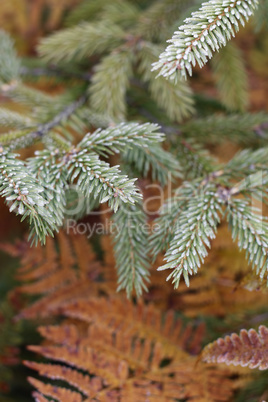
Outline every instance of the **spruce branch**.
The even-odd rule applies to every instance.
[[[113,217],[113,224],[115,225],[114,246],[115,255],[117,267],[118,281],[118,291],[125,289],[129,299],[134,289],[138,297],[141,297],[143,290],[147,291],[146,281],[147,283],[149,280],[149,267],[148,250],[146,246],[148,243],[148,228],[146,225],[146,216],[142,209],[142,207],[138,202],[133,206],[129,205],[127,206],[123,205]]]
[[[222,200],[217,195],[214,185],[208,183],[189,200],[186,208],[181,213],[176,223],[176,228],[169,248],[165,255],[165,264],[157,269],[160,270],[172,269],[172,273],[168,276],[167,280],[173,278],[173,282],[176,289],[178,287],[182,274],[186,284],[189,287],[189,276],[197,272],[208,253],[206,247],[210,247],[210,239],[214,239],[217,226],[220,221],[219,215],[222,211],[221,208]]]
[[[268,147],[264,147],[256,150],[245,149],[237,153],[224,167],[225,175],[228,175],[233,178],[238,179],[250,175],[259,171],[266,173],[268,168]]]
[[[209,153],[198,144],[191,139],[187,140],[179,139],[175,147],[177,157],[180,162],[182,173],[184,179],[193,179],[210,174],[215,168],[215,161],[209,154]]]
[[[44,197],[47,202],[47,208],[55,223],[60,228],[63,224],[66,202],[66,191],[68,187],[67,179],[68,173],[63,161],[59,162],[60,151],[58,149],[52,150],[53,149],[40,151],[35,151],[35,157],[27,159],[27,167],[32,173],[43,187],[44,189]]]
[[[211,61],[220,97],[221,101],[226,107],[228,109],[232,111],[245,111],[248,105],[248,87],[247,76],[243,60],[242,55],[239,49],[234,43],[230,42],[217,53],[214,56]]]
[[[152,97],[158,105],[159,107],[164,109],[170,119],[180,122],[185,118],[186,118],[193,114],[194,110],[194,103],[191,89],[187,83],[188,82],[179,81],[176,86],[173,82],[168,81],[163,77],[159,77],[156,81],[156,73],[151,72],[151,65],[157,58],[160,52],[161,47],[157,45],[147,42],[142,42],[142,46],[139,52],[140,59],[139,70],[143,80],[149,84],[149,89]]]
[[[153,259],[155,260],[158,254],[168,249],[169,246],[174,236],[177,226],[177,222],[182,211],[186,209],[189,201],[194,195],[197,189],[189,183],[185,183],[185,184],[177,189],[176,194],[172,197],[166,200],[159,210],[159,217],[154,221],[152,233],[149,239],[151,254]]]
[[[20,61],[17,56],[17,54],[14,48],[14,42],[8,34],[2,30],[0,30],[0,47],[1,51],[0,56],[0,83],[3,87],[4,84],[9,84],[19,79]]]
[[[84,0],[73,9],[69,11],[71,12],[67,15],[67,17],[65,21],[65,25],[68,27],[79,24],[82,21],[92,21],[97,20],[95,19],[99,17],[99,15],[107,4],[107,0],[99,0],[96,2],[89,2],[88,0]],[[117,1],[119,0],[114,0]]]
[[[68,69],[61,68],[60,66],[51,65],[49,66],[43,67],[39,67],[31,68],[27,66],[21,66],[20,71],[20,75],[27,78],[32,80],[36,79],[40,77],[51,77],[63,80],[63,81],[67,79],[77,79],[82,80],[87,82],[90,81],[92,74],[87,72],[79,72],[71,71]]]
[[[213,55],[213,52],[217,51],[222,47],[226,45],[227,41],[231,39],[239,29],[239,22],[244,26],[245,23],[253,13],[258,4],[258,0],[211,0],[203,4],[198,11],[193,12],[190,18],[186,18],[183,25],[179,27],[179,30],[175,32],[171,40],[169,40],[170,44],[160,56],[158,62],[153,63],[153,71],[159,70],[158,74],[168,78],[177,80],[181,78],[186,78],[187,74],[192,75],[192,66],[198,64],[201,69]]]
[[[156,124],[144,123],[146,124],[130,123],[121,123],[113,127],[112,126],[104,130],[99,129],[92,133],[87,134],[80,143],[80,146],[89,148],[93,151],[104,156],[122,151],[128,148],[144,147],[148,148],[152,144],[160,142],[164,140],[164,134],[159,132],[160,127]]]
[[[126,112],[126,105],[125,98],[127,89],[129,85],[129,80],[132,74],[132,68],[133,54],[131,49],[123,50],[118,49],[102,59],[102,61],[97,66],[94,74],[92,78],[92,83],[89,89],[90,97],[90,105],[96,112],[105,114],[110,118],[116,121],[124,120]]]
[[[197,131],[198,133],[198,138],[199,142],[219,144],[218,143],[227,139],[244,145],[264,141],[267,139],[268,135],[267,131],[268,127],[268,114],[263,112],[257,113],[232,114],[228,115],[219,115],[215,114],[205,118],[194,119],[183,124],[180,129],[182,134],[188,138],[195,138]]]
[[[140,16],[138,25],[137,30],[145,39],[152,42],[155,41],[165,41],[172,32],[171,30],[175,22],[179,19],[181,15],[189,6],[193,2],[188,0],[159,0],[152,3]]]
[[[268,225],[267,218],[262,216],[259,210],[251,206],[247,200],[233,199],[228,201],[227,214],[227,219],[231,228],[233,240],[237,240],[239,248],[246,250],[246,255],[248,260],[256,270],[257,275],[262,279],[266,276],[268,277],[268,262],[267,258],[268,250]]]
[[[86,148],[79,149],[79,146],[71,150],[65,157],[65,161],[68,172],[68,178],[72,184],[77,179],[77,184],[86,197],[92,193],[94,198],[99,197],[101,203],[108,201],[109,206],[116,212],[119,206],[120,201],[133,204],[141,198],[141,194],[139,193],[134,185],[135,179],[130,179],[125,175],[121,175],[117,165],[112,167],[107,163],[100,160],[98,155],[92,152],[89,153]]]
[[[33,110],[40,106],[47,107],[55,101],[55,97],[47,94],[40,90],[24,85],[21,81],[12,81],[11,83],[3,85],[0,88],[1,94],[15,101],[23,104],[30,107]]]
[[[140,14],[140,10],[137,5],[133,4],[134,3],[126,0],[122,1],[117,1],[112,2],[107,4],[101,13],[101,17],[105,22],[115,24],[123,28],[124,29],[128,29],[133,26],[136,22]]]
[[[71,117],[77,109],[81,107],[86,101],[87,97],[86,95],[82,95],[79,99],[70,104],[62,110],[48,122],[44,124],[39,125],[35,130],[31,131],[25,130],[16,132],[12,132],[5,134],[1,136],[0,141],[1,145],[8,146],[9,149],[15,149],[21,147],[26,147],[32,144],[37,140],[41,140],[45,136],[51,132],[54,128],[63,123]],[[61,147],[66,147],[66,143],[60,139],[59,135],[52,134],[51,138],[56,142],[58,142]],[[66,148],[69,149],[69,146]]]
[[[96,23],[87,23],[85,22],[76,26],[65,29],[50,36],[48,38],[42,39],[38,49],[41,56],[45,61],[50,63],[73,62],[77,62],[96,53],[102,53],[112,49],[124,42],[125,33],[119,26],[102,22]]]
[[[21,129],[29,128],[35,125],[35,123],[30,117],[26,117],[23,115],[14,111],[4,108],[0,108],[0,127],[11,127]]]
[[[15,211],[17,215],[21,215],[22,216],[21,220],[28,218],[31,227],[29,239],[30,238],[37,242],[38,238],[44,244],[47,235],[53,236],[53,232],[57,229],[54,219],[47,209],[47,201],[44,195],[44,189],[38,182],[33,174],[31,174],[25,165],[21,160],[16,159],[16,155],[8,153],[1,148],[0,159],[0,195],[5,198],[9,205],[10,212]]]
[[[262,0],[260,1],[259,2],[259,6],[254,15],[254,19],[255,27],[256,31],[259,32],[263,29],[267,29],[268,25],[268,1],[266,0]]]
[[[153,143],[150,147],[134,147],[122,153],[122,159],[125,165],[128,170],[134,167],[135,171],[143,177],[147,177],[150,171],[153,181],[159,181],[163,186],[167,184],[169,178],[176,177],[181,177],[181,167],[179,162],[171,153],[164,150],[161,146]]]

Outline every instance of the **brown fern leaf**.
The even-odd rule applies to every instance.
[[[69,402],[82,402],[83,400],[81,394],[77,392],[72,391],[68,389],[48,384],[45,384],[40,381],[30,377],[29,376],[28,380],[33,386],[37,388],[39,392],[43,394],[53,398],[60,402],[68,401]]]
[[[77,318],[91,324],[105,325],[112,330],[120,329],[126,331],[129,335],[134,336],[138,333],[142,338],[161,342],[167,354],[171,356],[177,353],[179,348],[193,351],[193,343],[196,352],[199,352],[200,345],[204,334],[204,326],[201,324],[197,332],[190,325],[184,330],[182,320],[175,319],[175,312],[171,310],[164,314],[152,305],[146,305],[141,301],[136,305],[125,299],[117,297],[111,298],[90,298],[90,303],[86,300],[78,300],[73,303],[66,304],[62,309],[62,313],[68,317]]]
[[[70,386],[83,394],[82,401],[127,401],[131,402],[148,401],[175,401],[179,398],[194,401],[229,401],[233,392],[233,381],[228,377],[230,372],[212,365],[196,366],[196,358],[190,355],[186,349],[198,350],[202,331],[199,327],[194,330],[189,326],[184,329],[181,320],[174,320],[174,314],[170,311],[165,318],[153,307],[141,303],[137,305],[120,298],[89,298],[85,300],[78,300],[63,307],[61,313],[69,318],[60,325],[39,327],[39,331],[46,340],[44,346],[30,346],[29,350],[55,362],[46,364],[28,362],[24,364],[51,380],[57,379],[66,382],[66,390]],[[54,393],[54,388],[39,382],[30,382],[43,394],[59,400],[70,401],[61,397],[62,389]],[[81,320],[81,325],[77,325],[77,319]]]
[[[243,367],[248,367],[252,369],[257,368],[260,370],[264,370],[268,369],[268,328],[263,325],[259,327],[259,334],[253,328],[248,331],[242,329],[239,336],[234,333],[224,338],[220,338],[205,347],[202,353],[202,360],[206,362],[232,364],[236,366],[239,365]]]
[[[50,378],[54,380],[63,380],[67,382],[71,385],[75,387],[86,396],[90,396],[95,393],[103,387],[102,382],[100,378],[96,377],[91,379],[90,376],[81,374],[81,373],[73,369],[69,368],[65,366],[54,364],[44,364],[26,361],[23,363],[28,367],[34,370],[38,371],[39,375],[44,376]]]
[[[49,400],[41,394],[38,392],[33,392],[33,394],[32,394],[35,400],[35,402],[49,402]]]
[[[64,303],[72,301],[78,298],[88,297],[89,293],[94,296],[98,295],[99,290],[105,293],[108,289],[101,279],[103,270],[103,266],[96,260],[96,256],[91,247],[86,237],[81,235],[71,235],[67,236],[62,230],[56,235],[56,239],[47,238],[47,243],[45,247],[29,248],[23,255],[21,262],[21,266],[18,270],[17,277],[20,281],[26,283],[17,288],[20,292],[31,295],[38,294],[42,297],[36,302],[22,310],[18,318],[28,318],[45,317],[59,312]]]

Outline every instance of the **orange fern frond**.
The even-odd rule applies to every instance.
[[[32,393],[34,400],[35,398],[35,402],[49,402],[49,399],[48,399],[38,392],[33,392],[33,395]]]
[[[18,318],[32,318],[49,316],[54,313],[58,313],[63,304],[80,298],[87,297],[89,293],[94,296],[100,291],[104,292],[105,286],[103,282],[103,267],[100,263],[96,261],[96,256],[90,244],[85,236],[72,234],[68,236],[62,230],[57,234],[55,239],[48,238],[47,243],[45,247],[30,248],[23,254],[20,267],[17,274],[17,279],[24,283],[17,289],[21,292],[30,295],[38,294],[42,297],[37,301],[27,307],[19,314]]]
[[[40,381],[35,379],[29,376],[28,380],[33,386],[37,388],[39,392],[43,394],[53,398],[60,402],[68,401],[69,402],[82,402],[83,400],[81,394],[77,392],[72,391],[68,389],[48,384],[45,384]]]
[[[82,374],[76,370],[69,368],[65,366],[54,364],[46,364],[24,361],[25,365],[30,368],[37,371],[40,375],[55,380],[63,380],[67,382],[71,385],[75,387],[86,396],[90,396],[95,393],[102,388],[102,382],[100,378],[96,377],[91,379],[90,376]]]
[[[179,348],[188,350],[188,344],[191,349],[191,344],[196,335],[195,329],[189,325],[187,329],[183,329],[182,321],[175,318],[175,312],[171,310],[164,315],[156,308],[152,305],[145,305],[142,301],[136,305],[124,299],[114,297],[112,298],[90,298],[90,300],[78,300],[73,303],[66,304],[61,311],[65,316],[79,319],[91,324],[94,323],[105,325],[111,329],[121,328],[125,330],[129,335],[134,336],[138,333],[145,338],[161,342],[166,351],[169,355],[176,354]],[[204,327],[202,324],[199,329],[199,348],[204,331]],[[196,342],[195,349],[198,353],[198,346]]]
[[[259,327],[259,334],[253,328],[248,331],[242,329],[239,336],[234,333],[224,338],[220,338],[205,347],[202,353],[202,360],[206,362],[232,364],[236,366],[239,365],[244,367],[248,367],[252,369],[257,368],[260,370],[264,370],[268,369],[268,328],[263,325]]]
[[[120,298],[88,298],[63,305],[61,313],[68,318],[59,325],[39,327],[39,331],[46,340],[44,346],[29,346],[29,350],[55,362],[44,364],[25,362],[28,367],[51,380],[60,380],[66,382],[66,390],[71,386],[83,395],[82,401],[123,401],[136,402],[146,400],[153,402],[166,400],[175,401],[179,398],[196,402],[211,401],[229,401],[233,392],[234,382],[229,378],[230,372],[213,365],[196,366],[196,358],[187,351],[196,352],[200,349],[200,343],[204,328],[200,326],[196,328],[187,325],[184,329],[182,320],[176,320],[172,311],[168,312],[165,316],[151,305],[147,306],[141,302],[137,305]],[[42,383],[30,381],[40,393],[60,401],[70,401],[62,396],[64,391]],[[82,325],[77,324],[78,319]]]

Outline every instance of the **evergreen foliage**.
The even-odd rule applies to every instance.
[[[245,25],[245,23],[253,13],[258,4],[258,0],[246,0],[242,1],[234,0],[212,0],[202,4],[201,8],[197,11],[193,12],[190,18],[185,19],[184,25],[180,26],[178,31],[176,31],[170,41],[171,43],[160,56],[159,61],[154,64],[153,70],[160,70],[159,74],[176,80],[180,77],[186,78],[187,74],[192,75],[192,66],[198,64],[200,68],[211,58],[214,52],[224,46],[239,29],[239,24]]]
[[[1,136],[1,193],[12,211],[29,221],[31,241],[45,243],[47,236],[59,230],[69,215],[78,219],[102,203],[107,203],[115,213],[114,221],[118,227],[114,245],[117,262],[119,289],[126,288],[129,298],[134,288],[140,297],[148,277],[149,248],[153,258],[165,250],[165,264],[158,269],[172,269],[170,276],[176,288],[182,275],[189,286],[189,275],[195,274],[203,262],[219,224],[225,214],[240,248],[247,248],[249,258],[261,278],[268,278],[265,261],[267,228],[255,210],[249,208],[250,197],[266,199],[267,148],[240,152],[228,163],[220,164],[206,151],[205,145],[229,139],[243,145],[262,146],[267,138],[267,115],[263,113],[236,115],[217,114],[186,121],[185,119],[194,113],[192,92],[188,84],[182,80],[197,62],[202,67],[217,49],[223,48],[212,60],[222,102],[227,109],[243,111],[247,105],[246,74],[239,49],[232,43],[226,43],[257,7],[256,1],[211,1],[202,4],[198,11],[194,11],[174,35],[170,45],[157,61],[165,40],[172,32],[173,27],[192,4],[170,0],[152,2],[145,6],[120,0],[112,4],[83,2],[67,19],[67,27],[41,40],[38,49],[43,61],[43,69],[37,71],[37,75],[60,77],[70,84],[67,91],[60,95],[50,95],[24,84],[22,61],[17,57],[12,41],[4,31],[0,36],[1,48],[0,65],[1,89],[6,97],[27,106],[27,116],[4,108],[0,110],[0,126],[11,129]],[[170,178],[183,180],[173,195],[163,206],[155,223],[156,228],[151,235],[149,247],[143,247],[148,240],[141,227],[146,224],[146,215],[142,210],[142,193],[135,184],[135,176],[150,177],[164,186]],[[166,121],[162,128],[156,124],[128,121],[128,105],[134,105],[136,94],[148,90],[157,107],[166,111]],[[26,147],[42,141],[44,149],[36,152],[34,157],[24,160],[18,159],[12,150]],[[163,140],[166,126],[174,156],[160,145]],[[79,212],[69,211],[76,201],[75,192],[83,199]],[[176,84],[165,79],[166,75],[176,77]],[[151,110],[143,106],[144,116],[151,116]],[[115,164],[118,160],[116,154],[120,154],[120,166]],[[151,70],[152,63],[159,74]],[[182,122],[178,129],[174,122]]]
[[[0,194],[11,212],[28,221],[30,245],[24,241],[14,246],[0,246],[21,259],[16,279],[22,282],[18,290],[35,299],[18,313],[17,319],[47,319],[39,331],[50,345],[30,346],[30,350],[57,362],[56,364],[25,362],[27,367],[48,378],[46,382],[30,377],[29,381],[37,390],[33,394],[36,401],[57,400],[61,401],[112,400],[231,400],[239,373],[219,368],[216,363],[222,362],[267,370],[267,326],[261,325],[258,333],[253,329],[221,338],[205,347],[199,359],[209,364],[196,365],[196,358],[190,355],[200,353],[203,328],[200,315],[208,311],[212,318],[238,313],[236,326],[243,329],[248,316],[255,324],[268,317],[259,309],[267,303],[267,296],[257,303],[258,295],[248,296],[249,289],[267,293],[268,275],[268,218],[264,216],[268,202],[268,112],[250,112],[249,81],[243,52],[238,42],[230,41],[250,17],[256,30],[265,30],[267,1],[243,0],[211,0],[207,2],[178,0],[116,0],[112,3],[105,0],[92,1],[84,0],[68,14],[63,28],[40,40],[37,49],[41,60],[23,59],[17,55],[13,41],[6,32],[0,30],[0,93],[6,104],[0,108]],[[222,228],[225,238],[228,230],[235,249],[245,252],[249,268],[243,256],[229,268],[217,245]],[[68,232],[70,220],[74,229],[91,227],[97,222],[104,228],[108,216],[108,230],[100,237],[95,234],[91,245],[86,236]],[[17,345],[18,338],[9,337],[10,322],[8,309],[8,318],[0,335],[0,371],[6,345]],[[200,93],[197,80],[210,74],[218,93],[218,99]],[[184,326],[172,311],[161,314],[171,306],[195,319],[194,326]],[[207,343],[217,338],[225,327],[216,324],[217,330],[207,335]],[[216,148],[231,143],[228,157]],[[218,268],[211,257],[216,249],[220,260]],[[225,331],[232,332],[235,320],[231,318]],[[114,297],[113,292],[124,290],[126,294]],[[260,312],[255,319],[251,304]],[[206,70],[199,71],[210,59],[211,63]],[[49,91],[41,89],[49,81]],[[185,79],[195,71],[192,81]],[[146,302],[153,300],[159,309]]]

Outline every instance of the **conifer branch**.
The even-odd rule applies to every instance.
[[[217,53],[214,56],[211,61],[220,97],[221,101],[226,107],[228,109],[232,111],[245,111],[248,104],[248,87],[247,76],[241,52],[234,43],[230,42]]]
[[[152,41],[163,41],[167,39],[169,34],[173,34],[171,30],[174,24],[179,18],[184,10],[188,8],[189,4],[194,2],[187,0],[158,0],[150,5],[140,16],[138,25],[137,30],[146,40]]]
[[[1,50],[0,59],[0,85],[3,87],[4,84],[9,84],[14,81],[18,80],[19,76],[20,65],[20,61],[17,56],[17,54],[14,48],[14,42],[7,33],[0,29],[0,46]]]
[[[214,115],[204,118],[195,119],[185,123],[181,127],[181,131],[184,136],[195,138],[196,132],[198,132],[198,138],[199,142],[210,143],[218,143],[224,140],[228,139],[235,142],[246,145],[267,139],[268,135],[268,115],[262,111],[258,113],[232,114],[228,115]]]
[[[149,89],[152,97],[159,106],[165,110],[170,119],[180,122],[185,118],[189,117],[194,111],[194,105],[191,88],[189,86],[186,82],[180,81],[175,85],[174,83],[167,80],[163,77],[156,79],[156,73],[151,73],[151,65],[157,58],[160,52],[161,47],[147,42],[143,42],[139,53],[140,59],[139,71],[142,75],[143,80],[149,84]]]
[[[26,117],[23,115],[14,111],[4,108],[0,108],[0,127],[14,127],[20,129],[30,128],[31,127],[35,125],[35,123],[30,117]]]
[[[95,74],[93,76],[91,85],[89,89],[90,97],[90,105],[96,112],[105,114],[110,118],[116,121],[124,120],[126,112],[126,103],[125,98],[127,89],[129,85],[129,80],[132,74],[132,68],[133,54],[131,49],[123,50],[118,49],[102,59],[101,63],[96,68]]]
[[[157,181],[161,183],[162,186],[166,185],[169,179],[176,177],[181,177],[181,167],[179,162],[171,153],[166,151],[159,145],[154,144],[149,147],[134,147],[122,153],[122,158],[125,163],[126,169],[130,170],[133,166],[135,170],[140,175],[144,177],[148,176],[150,169],[153,181]]]
[[[268,280],[268,261],[267,257],[268,251],[268,223],[266,218],[260,215],[260,211],[250,206],[248,201],[237,199],[235,200],[230,200],[227,209],[227,219],[231,227],[233,240],[237,240],[239,248],[246,250],[246,255],[248,260],[256,270],[257,275],[262,279],[266,276]]]
[[[136,21],[140,14],[140,9],[137,4],[133,4],[134,2],[117,0],[106,5],[101,13],[101,17],[106,23],[110,23],[115,24],[126,30],[135,25]]]
[[[88,2],[88,0],[84,0],[79,4],[75,8],[71,10],[67,17],[65,21],[66,26],[70,27],[71,26],[76,25],[82,21],[96,21],[96,18],[98,18],[100,13],[102,12],[104,8],[107,3],[106,0],[100,0],[97,2]]]
[[[58,63],[63,62],[79,61],[96,53],[102,53],[105,51],[110,50],[119,45],[124,41],[125,33],[119,26],[102,22],[96,23],[85,23],[62,30],[42,40],[38,48],[40,54],[46,62]]]
[[[129,299],[132,294],[133,290],[135,290],[137,296],[140,297],[144,290],[148,291],[146,284],[149,280],[149,268],[148,249],[145,247],[148,242],[148,228],[146,224],[146,216],[139,204],[132,206],[122,206],[118,212],[113,216],[113,222],[115,225],[114,248],[117,267],[118,283],[118,291],[125,289]]]
[[[32,109],[36,109],[37,105],[39,106],[47,107],[55,101],[55,97],[47,94],[39,90],[25,85],[19,80],[17,80],[1,86],[0,89],[3,95],[13,100],[24,104]]]
[[[185,24],[179,27],[179,30],[175,32],[171,40],[169,40],[170,44],[160,56],[158,62],[153,63],[153,70],[159,70],[158,74],[168,78],[177,80],[181,78],[186,78],[187,74],[192,75],[192,66],[198,64],[200,68],[212,57],[213,53],[223,47],[239,29],[239,22],[244,26],[245,23],[253,13],[258,4],[258,0],[226,0],[222,1],[216,0],[211,0],[202,4],[200,9],[192,13],[191,17],[184,21]]]
[[[0,180],[1,184],[0,190],[2,195],[10,205],[10,212],[16,211],[16,214],[22,216],[21,220],[28,218],[31,227],[30,236],[36,243],[38,238],[43,244],[47,235],[53,236],[53,231],[57,229],[53,218],[46,207],[47,201],[44,195],[44,189],[38,182],[34,176],[27,169],[23,162],[15,158],[16,155],[8,153],[1,148],[0,161],[0,170],[1,176]]]
[[[188,202],[187,207],[181,213],[176,223],[176,228],[169,248],[165,255],[166,264],[158,268],[158,270],[172,269],[172,273],[168,276],[167,280],[173,278],[174,287],[177,288],[179,284],[181,276],[183,275],[186,285],[189,286],[189,276],[197,272],[207,255],[207,251],[206,247],[210,247],[210,239],[214,239],[218,223],[220,222],[219,213],[221,213],[221,207],[222,201],[217,197],[214,185],[209,184],[200,191],[198,191]]]
[[[1,136],[0,141],[1,145],[6,146],[10,149],[15,149],[21,147],[26,147],[30,145],[36,141],[36,140],[40,140],[52,130],[72,116],[75,111],[79,108],[86,102],[87,97],[88,96],[84,95],[74,102],[70,104],[56,115],[52,120],[44,124],[39,125],[35,130],[29,132],[25,130],[16,132],[11,132]],[[60,137],[53,135],[52,137],[55,141],[59,140],[61,147],[66,145],[64,145],[64,140],[60,140]]]
[[[107,163],[99,159],[98,155],[92,152],[88,153],[86,148],[79,149],[79,146],[78,149],[73,149],[65,156],[66,166],[68,173],[68,178],[72,184],[76,180],[79,187],[82,192],[87,198],[91,192],[94,198],[98,197],[101,203],[108,201],[110,207],[116,212],[121,201],[133,204],[141,198],[141,194],[137,192],[137,189],[134,185],[135,179],[130,179],[125,175],[121,175],[117,165],[112,167]]]
[[[155,124],[146,123],[141,125],[137,123],[121,123],[110,127],[105,130],[98,129],[94,133],[90,133],[85,136],[79,146],[87,147],[96,152],[104,156],[122,151],[128,148],[144,147],[148,148],[151,144],[160,142],[164,140],[164,134],[159,132],[160,127]]]
[[[184,179],[194,179],[203,176],[209,175],[215,168],[215,160],[210,156],[208,152],[201,147],[201,146],[190,139],[186,141],[182,139],[180,139],[175,147],[178,156],[177,156],[180,161],[181,168]]]
[[[28,168],[44,188],[44,196],[47,202],[47,208],[55,223],[60,228],[63,224],[66,201],[66,191],[68,187],[67,179],[68,175],[67,170],[64,164],[58,162],[60,152],[57,148],[56,150],[50,150],[36,151],[35,155],[36,156],[27,160],[27,166]]]
[[[155,260],[158,254],[168,249],[169,246],[174,236],[177,226],[177,222],[181,213],[186,209],[189,200],[194,196],[196,189],[194,186],[189,185],[185,184],[179,188],[174,196],[167,200],[161,207],[159,211],[159,216],[154,222],[152,233],[149,240],[150,242],[150,246],[151,254],[154,260]]]

